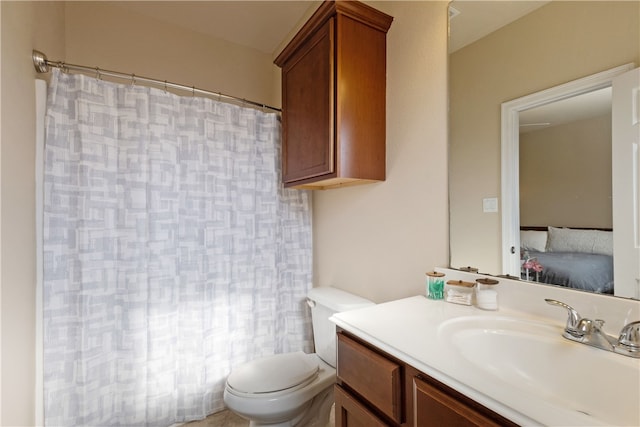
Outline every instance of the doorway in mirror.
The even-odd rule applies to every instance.
[[[535,276],[539,281],[593,292],[614,294],[618,296],[637,297],[637,274],[629,281],[629,271],[639,271],[633,263],[617,263],[629,269],[624,280],[617,284],[613,241],[635,229],[631,215],[625,224],[618,221],[618,227],[613,227],[612,206],[617,203],[612,195],[612,146],[611,92],[613,80],[633,68],[633,63],[622,66],[520,98],[502,104],[502,190],[503,206],[502,225],[503,247],[503,268],[509,275],[520,276],[524,270],[525,277],[532,278],[530,269],[535,269]],[[616,173],[623,182],[637,182],[637,175],[616,167]],[[633,89],[618,87],[618,91],[627,91],[626,95],[618,94],[618,98],[630,100]],[[633,192],[620,190],[620,198],[626,201]],[[536,124],[543,130],[531,131],[532,126],[521,126]],[[627,157],[631,158],[631,146],[625,146]],[[622,258],[627,258],[628,248],[620,253]]]

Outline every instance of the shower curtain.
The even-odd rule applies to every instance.
[[[222,395],[225,379],[233,366],[261,356],[290,351],[312,351],[310,317],[304,299],[312,281],[310,197],[306,191],[286,190],[280,185],[280,131],[277,115],[203,98],[178,96],[158,89],[106,82],[87,76],[65,74],[54,69],[49,89],[45,124],[43,249],[44,389],[45,423],[51,426],[164,426],[201,418],[223,408]]]

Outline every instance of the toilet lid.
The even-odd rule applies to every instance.
[[[293,352],[260,358],[233,369],[227,380],[227,384],[235,390],[246,393],[265,393],[278,391],[297,386],[314,376],[319,370],[316,354],[306,354],[302,352]]]

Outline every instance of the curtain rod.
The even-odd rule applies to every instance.
[[[265,109],[269,109],[281,113],[281,109],[260,103],[229,95],[197,88],[194,86],[188,86],[141,76],[114,71],[101,69],[97,67],[91,67],[66,63],[61,61],[52,61],[48,60],[45,54],[36,50],[32,50],[32,57],[35,69],[39,73],[46,73],[50,71],[50,68],[59,68],[66,72],[72,70],[87,73],[95,73],[97,78],[104,76],[130,80],[134,84],[137,82],[142,82],[164,88],[165,90],[169,88],[187,91],[191,92],[193,95],[197,94],[237,101],[257,107]]]

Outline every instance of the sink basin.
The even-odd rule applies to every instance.
[[[548,401],[559,407],[587,415],[603,424],[640,426],[640,360],[609,352],[566,340],[561,335],[563,327],[512,317],[488,316],[469,316],[448,320],[440,326],[438,332],[439,339],[456,349],[461,359],[460,363],[469,363],[479,374],[488,376],[487,380],[499,380],[533,397]]]

